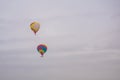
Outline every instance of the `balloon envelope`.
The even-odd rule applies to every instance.
[[[36,34],[36,31],[37,33],[40,28],[40,24],[37,22],[32,22],[30,25],[31,30]]]
[[[43,56],[44,54],[47,50],[47,46],[44,44],[39,44],[37,47],[38,52]]]

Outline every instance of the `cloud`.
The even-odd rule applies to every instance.
[[[0,17],[0,67],[0,79],[3,80],[9,79],[10,80],[31,80],[35,79],[38,80],[42,79],[49,80],[78,80],[82,79],[83,80],[100,80],[98,79],[107,80],[119,80],[120,57],[119,52],[120,54],[120,42],[119,44],[120,39],[119,34],[120,34],[119,21],[119,7],[119,1],[110,0],[112,1],[99,0],[95,1],[95,0],[88,1],[78,0],[73,1],[71,0],[64,0],[60,1],[52,0],[51,1],[45,0],[44,1],[40,0],[26,0],[14,1],[14,0],[9,2],[1,1],[0,10],[1,10]],[[39,31],[36,36],[32,32],[29,27],[29,25],[32,21],[36,21],[40,22],[41,26]],[[42,43],[47,45],[48,49],[43,58],[40,57],[40,55],[36,49],[37,45]]]

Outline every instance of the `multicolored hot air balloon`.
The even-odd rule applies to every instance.
[[[44,54],[47,50],[47,46],[45,44],[41,44],[37,46],[37,48],[38,52],[41,54],[42,58]]]
[[[32,22],[30,25],[31,30],[35,33],[35,36],[36,34],[40,28],[40,24],[37,22]]]

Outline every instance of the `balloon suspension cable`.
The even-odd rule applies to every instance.
[[[36,32],[33,33],[36,35]]]
[[[42,54],[41,57],[44,57]]]

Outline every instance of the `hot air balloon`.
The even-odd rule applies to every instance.
[[[38,31],[40,27],[40,24],[37,22],[32,22],[30,25],[31,30],[33,31],[35,35],[36,35],[36,34]]]
[[[44,54],[47,50],[47,46],[44,44],[39,44],[37,47],[37,51],[41,54],[42,58]]]

